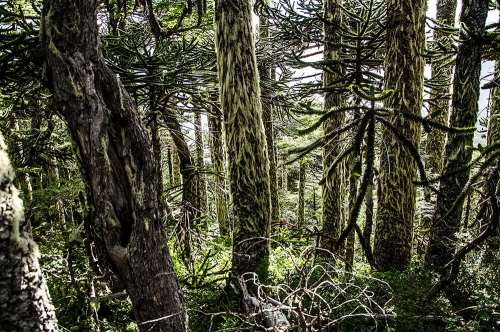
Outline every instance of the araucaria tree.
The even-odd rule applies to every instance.
[[[234,0],[229,2],[219,0],[215,1],[215,38],[217,57],[218,76],[220,88],[220,98],[223,115],[223,128],[227,152],[228,176],[234,221],[233,264],[234,272],[238,275],[247,272],[257,272],[262,278],[267,276],[269,249],[268,239],[270,231],[270,189],[268,153],[262,115],[262,110],[252,24],[251,2],[247,0]]]
[[[330,243],[325,247],[330,248],[334,246],[340,235],[341,230],[343,227],[342,198],[344,194],[342,189],[345,185],[343,167],[340,166],[331,171],[330,167],[342,150],[340,139],[340,135],[336,135],[328,140],[323,148],[323,173],[326,178],[322,193],[323,203],[323,230],[324,235],[328,240],[324,243]],[[339,28],[342,24],[341,16],[342,10],[341,8],[342,0],[324,0],[324,9],[324,59],[331,62],[333,64],[323,71],[324,105],[325,112],[329,111],[333,108],[341,106],[342,100],[342,85],[338,82],[343,70],[340,63],[341,41],[341,36],[339,33]],[[332,133],[342,125],[345,118],[344,112],[337,112],[323,122],[323,128],[325,135]]]
[[[38,263],[38,249],[31,237],[29,223],[25,221],[23,214],[23,205],[13,184],[14,176],[14,171],[11,166],[2,135],[0,133],[0,290],[0,331],[58,331],[54,308],[51,302],[47,286]]]
[[[105,261],[123,285],[131,299],[140,331],[188,331],[188,324],[182,296],[167,245],[162,213],[158,203],[158,177],[150,139],[132,100],[117,77],[106,65],[100,49],[96,14],[99,1],[93,0],[77,1],[45,0],[43,4],[42,20],[40,31],[44,80],[53,94],[54,107],[67,123],[88,189],[89,200],[93,207],[93,213],[90,219],[93,240],[98,250],[100,262]]]
[[[452,260],[455,247],[456,235],[460,227],[464,198],[460,195],[469,179],[469,169],[462,169],[471,161],[472,155],[473,133],[448,133],[445,147],[444,158],[443,177],[439,184],[439,193],[432,221],[430,239],[425,258],[425,264],[426,268],[439,271]],[[461,42],[458,49],[453,85],[452,104],[449,125],[453,127],[473,127],[477,120],[479,93],[479,81],[481,69],[482,43],[480,36],[484,33],[489,1],[485,0],[474,1],[466,0],[462,2],[460,21],[462,26],[460,32]]]
[[[411,252],[413,221],[416,204],[416,189],[412,182],[417,178],[417,165],[409,152],[391,130],[383,129],[380,147],[380,179],[374,248],[374,254],[378,267],[383,270],[404,270],[410,262]],[[394,88],[394,94],[386,101],[385,106],[389,108],[420,116],[422,107],[422,101],[424,59],[426,0],[392,0],[387,3],[387,18],[385,72],[385,86]],[[389,120],[402,136],[414,145],[418,146],[421,134],[420,123],[408,119],[400,116],[394,116]]]

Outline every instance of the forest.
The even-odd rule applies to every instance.
[[[0,0],[0,331],[170,331],[175,332],[248,331],[500,331],[500,2],[493,0],[77,0]]]

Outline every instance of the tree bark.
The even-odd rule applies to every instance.
[[[412,181],[416,180],[416,164],[412,157],[403,145],[389,129],[383,129],[380,149],[381,153],[379,175],[381,189],[378,195],[378,204],[374,242],[374,254],[377,265],[382,271],[393,270],[402,270],[408,267],[411,255],[413,221],[416,205],[416,189]],[[385,88],[394,87],[394,94],[385,102],[384,106],[420,116],[423,102],[423,74],[425,62],[423,57],[425,41],[425,30],[426,0],[391,0],[387,6],[387,16],[389,25],[387,29],[387,52],[385,60]],[[420,123],[408,120],[398,116],[393,116],[389,120],[407,140],[414,144],[418,149],[421,133]]]
[[[170,133],[169,145],[171,156],[170,163],[171,161],[171,186],[173,187],[177,187],[182,185],[182,180],[181,171],[180,160],[179,155],[177,151],[177,148],[174,142],[171,134]]]
[[[162,214],[158,204],[158,179],[154,156],[147,130],[141,120],[131,98],[117,77],[106,65],[100,49],[96,14],[98,2],[94,0],[78,1],[44,0],[40,33],[45,57],[43,65],[43,72],[46,83],[53,93],[54,107],[64,118],[68,126],[89,192],[90,202],[94,208],[90,226],[94,242],[99,251],[100,261],[106,261],[125,287],[131,299],[140,331],[188,331],[188,325],[184,302],[168,249]]]
[[[456,201],[468,180],[470,171],[468,170],[440,180],[439,188],[440,195],[437,196],[436,206],[431,225],[430,238],[425,258],[425,265],[427,269],[440,271],[452,260],[456,242],[456,233],[459,232],[464,199]],[[482,49],[481,42],[468,37],[462,27],[460,32],[461,42],[458,49],[453,86],[452,104],[449,125],[453,127],[473,127],[476,123],[477,119]],[[469,163],[472,157],[472,149],[466,148],[473,145],[473,133],[464,134],[448,133],[444,154],[444,162],[443,174],[451,173]],[[462,8],[460,22],[467,27],[467,30],[479,34],[484,32],[486,19],[488,11],[488,0],[464,0],[462,4]],[[452,206],[456,207],[451,211],[449,210]]]
[[[322,231],[326,248],[333,248],[339,237],[344,223],[344,217],[342,205],[342,197],[345,185],[345,178],[343,163],[332,172],[324,184],[322,194],[323,204],[322,217],[323,227]],[[341,52],[340,44],[341,40],[337,27],[342,24],[341,11],[342,0],[324,0],[324,18],[328,23],[323,23],[324,37],[326,42],[323,53],[324,60],[340,60]],[[336,64],[327,71],[323,71],[324,105],[325,112],[330,111],[332,108],[341,106],[342,102],[342,94],[338,85],[334,82],[339,78],[342,68],[340,64]],[[326,176],[327,172],[334,161],[341,152],[342,147],[340,141],[340,136],[336,136],[327,142],[323,149],[323,176]],[[342,112],[338,112],[323,122],[323,130],[325,135],[339,128],[344,121],[346,115]]]
[[[213,174],[214,174],[216,210],[217,219],[219,224],[219,229],[220,235],[229,235],[231,228],[229,223],[228,208],[227,185],[226,186],[225,154],[222,136],[222,124],[218,115],[209,115],[210,147]]]
[[[490,110],[489,114],[488,125],[487,144],[490,145],[497,142],[500,142],[500,86],[495,86],[492,90],[491,95],[491,99]],[[500,61],[496,59],[495,66],[495,72],[500,73]]]
[[[22,202],[18,195],[18,190],[13,186],[14,172],[11,166],[2,135],[0,135],[0,264],[0,331],[4,332],[19,331],[58,331],[54,308],[51,302],[47,286],[38,263],[38,249],[31,237],[29,223],[24,219]]]
[[[238,275],[248,272],[255,272],[264,280],[267,276],[269,253],[270,215],[270,196],[269,163],[260,97],[260,90],[255,53],[255,46],[252,22],[251,2],[247,0],[233,0],[229,5],[226,1],[216,0],[215,5],[215,39],[221,103],[224,121],[223,126],[227,151],[228,172],[229,184],[234,216],[233,263],[234,272]]]
[[[198,205],[200,209],[200,214],[208,214],[208,209],[207,186],[205,172],[204,152],[203,131],[200,111],[194,113],[195,125],[195,132],[196,154],[196,160],[198,172],[198,198],[199,202]]]
[[[277,176],[276,156],[274,142],[274,132],[273,115],[274,107],[272,99],[272,90],[263,88],[261,84],[262,91],[261,92],[263,112],[263,117],[269,160],[269,168],[271,199],[271,220],[279,220],[280,215],[279,198]],[[261,15],[260,17],[259,26],[260,38],[263,43],[270,37],[270,32],[268,27],[269,21],[267,17]],[[259,74],[261,82],[265,80],[269,81],[274,80],[273,74],[274,70],[266,63],[261,63],[259,66]]]
[[[304,230],[305,220],[305,194],[306,172],[306,162],[302,159],[298,162],[300,162],[299,173],[299,181],[298,204],[298,222],[297,227],[301,232]]]
[[[452,73],[452,68],[440,68],[440,63],[431,63],[431,79],[435,85],[439,84],[439,87],[433,87],[430,93],[432,98],[435,98],[434,102],[429,105],[429,113],[433,115],[433,121],[437,122],[443,125],[447,125],[449,112],[450,101],[448,96],[450,92]],[[435,174],[441,174],[443,163],[443,157],[442,152],[444,148],[446,134],[443,130],[434,129],[427,134],[426,150],[428,157],[426,164],[426,168],[431,172]],[[454,26],[457,2],[456,0],[438,0],[436,5],[437,9],[436,16],[436,20],[443,24]],[[434,34],[434,42],[440,41],[447,36],[444,32],[435,29]]]

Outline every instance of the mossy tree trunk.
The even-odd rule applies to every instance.
[[[267,278],[269,251],[270,217],[270,196],[269,163],[260,96],[260,90],[255,53],[255,45],[252,24],[252,3],[248,0],[233,0],[230,5],[225,1],[215,0],[215,40],[217,56],[217,64],[221,104],[223,115],[223,128],[227,152],[228,175],[231,199],[233,206],[234,225],[233,250],[233,268],[236,275],[248,272],[256,272],[262,278]]]
[[[38,249],[31,237],[30,224],[24,219],[22,202],[18,195],[18,190],[13,186],[14,172],[11,166],[2,135],[0,134],[0,178],[0,294],[0,331],[58,331],[54,308],[51,303],[50,296],[46,283],[39,266],[38,259]]]
[[[272,91],[269,89],[265,89],[261,83],[261,96],[263,112],[263,117],[269,160],[269,168],[271,199],[271,220],[279,220],[280,214],[279,199],[277,175],[276,156],[274,142],[274,133],[273,114],[274,108],[272,95]],[[275,72],[268,63],[259,63],[259,74],[261,81],[270,81],[274,79],[273,73]],[[270,36],[270,32],[268,27],[269,21],[267,17],[260,15],[259,28],[260,38],[262,42],[268,42],[266,41]]]
[[[413,221],[416,205],[416,189],[412,182],[416,179],[417,164],[403,145],[390,130],[386,129],[382,131],[380,148],[381,152],[379,172],[380,190],[378,194],[378,204],[374,242],[374,256],[379,269],[384,271],[391,270],[402,270],[408,267],[411,256]],[[425,30],[426,0],[391,0],[387,5],[387,13],[388,25],[386,41],[385,76],[385,84],[387,88],[394,87],[395,93],[385,102],[384,106],[420,116],[423,102],[423,74],[425,62],[423,58],[425,39]],[[420,123],[408,120],[398,116],[393,116],[389,120],[405,138],[417,147],[419,146],[421,132]]]
[[[171,134],[170,133],[169,144],[169,148],[171,155],[170,164],[171,162],[171,169],[170,167],[171,173],[171,186],[173,187],[177,187],[182,185],[182,180],[181,171],[180,160],[179,155],[177,151],[177,148],[174,142]]]
[[[324,239],[323,242],[324,246],[329,249],[333,248],[340,235],[341,229],[343,226],[343,210],[342,206],[343,190],[345,186],[343,165],[339,165],[330,175],[323,186],[322,197],[323,204],[322,215],[322,231]],[[337,27],[342,24],[341,11],[342,0],[324,0],[324,20],[326,21],[323,25],[325,43],[323,52],[324,60],[339,60],[341,53],[340,42],[341,44],[341,38]],[[332,108],[341,106],[342,100],[342,94],[338,85],[335,81],[339,78],[342,69],[339,63],[323,73],[324,103],[324,110],[328,112]],[[340,141],[340,137],[334,137],[327,142],[323,149],[323,175],[325,176],[333,162],[341,152],[342,147]],[[328,134],[341,126],[345,119],[345,114],[342,112],[338,112],[323,123],[323,130],[325,135]]]
[[[162,150],[163,150],[160,133],[160,128],[156,114],[152,120],[150,126],[153,153],[154,153],[158,179],[158,192],[157,190],[159,204],[161,209],[165,212],[167,211],[167,202],[164,193],[163,175],[162,156]],[[149,85],[149,111],[153,113],[157,111],[157,91],[153,85]]]
[[[425,258],[425,265],[428,270],[442,271],[445,265],[452,260],[456,244],[456,234],[460,228],[464,199],[457,200],[469,178],[469,170],[444,178],[440,182],[435,211],[433,216],[430,233],[430,237]],[[481,69],[482,46],[479,41],[469,38],[462,28],[460,34],[462,42],[459,44],[454,77],[452,103],[449,126],[454,127],[470,127],[475,126],[477,119],[479,92],[479,81]],[[472,157],[472,149],[466,148],[473,145],[473,133],[464,134],[448,133],[444,153],[444,163],[443,174],[453,172],[469,163]],[[488,0],[482,0],[474,1],[470,0],[463,0],[460,21],[469,31],[479,34],[483,34],[488,10]],[[452,205],[456,207],[450,211]]]
[[[431,63],[431,78],[434,84],[431,90],[431,96],[434,100],[429,106],[429,113],[434,115],[432,120],[447,126],[450,104],[449,96],[451,86],[452,68],[442,68],[441,63]],[[442,152],[444,148],[446,133],[441,130],[435,129],[427,134],[426,150],[428,157],[426,164],[426,169],[435,174],[441,174],[443,162],[443,156]],[[436,6],[437,10],[436,15],[436,20],[443,24],[454,26],[457,2],[456,0],[438,0]],[[442,41],[447,35],[443,32],[439,30],[435,30],[433,39],[435,41]]]
[[[93,207],[90,230],[98,251],[100,264],[105,262],[112,270],[126,289],[131,301],[140,331],[188,331],[186,310],[167,244],[162,212],[158,204],[158,179],[155,161],[148,133],[131,98],[117,77],[106,65],[99,47],[99,35],[96,15],[98,2],[94,0],[78,1],[44,0],[40,33],[44,53],[43,70],[45,82],[52,92],[54,107],[67,123],[88,190],[89,202]]]
[[[487,144],[489,145],[500,142],[500,86],[495,86],[492,90],[491,95],[491,99],[489,115],[488,124]],[[498,59],[495,63],[495,72],[500,72],[500,62]]]
[[[281,168],[280,176],[281,178],[281,189],[285,191],[286,192],[288,192],[289,188],[288,187],[288,170],[286,162],[287,156],[288,155],[284,152],[280,154]]]
[[[229,223],[228,206],[227,186],[226,183],[225,154],[222,133],[222,124],[218,114],[216,115],[211,114],[208,118],[209,124],[210,138],[209,142],[212,162],[212,170],[214,179],[216,212],[217,218],[219,225],[219,231],[221,235],[229,235],[231,228]]]
[[[179,170],[182,180],[182,193],[183,215],[189,222],[200,215],[200,203],[198,190],[199,174],[195,168],[195,161],[191,154],[191,152],[182,132],[182,128],[175,114],[171,110],[167,110],[163,113],[165,122],[173,141],[175,150],[179,163]],[[174,170],[175,173],[178,170]]]
[[[207,187],[205,171],[204,153],[204,149],[203,130],[201,118],[201,114],[199,111],[194,113],[195,130],[196,160],[197,167],[198,171],[198,198],[199,202],[198,205],[200,209],[201,214],[208,214],[208,206]]]

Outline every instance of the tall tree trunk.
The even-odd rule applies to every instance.
[[[40,32],[44,54],[43,71],[47,84],[53,93],[54,107],[64,117],[74,142],[76,151],[89,192],[89,202],[94,208],[90,227],[101,261],[106,261],[125,287],[130,297],[140,331],[188,331],[187,316],[182,295],[167,245],[162,212],[158,204],[158,177],[153,153],[148,133],[131,98],[117,77],[107,66],[100,50],[97,20],[96,16],[98,1],[94,0],[78,1],[44,0]]]
[[[47,173],[48,187],[60,188],[60,175],[59,170],[58,163],[56,158],[52,156],[46,156],[46,160],[48,161],[47,166]],[[57,217],[54,213],[50,213],[52,218],[60,223],[65,230],[66,224],[63,202],[61,199],[56,198],[53,203],[55,206],[55,211],[57,211]]]
[[[355,231],[356,230],[352,229],[347,238],[346,246],[345,259],[345,270],[352,273],[354,263],[355,245]],[[357,178],[351,176],[349,179],[349,199],[347,209],[347,215],[350,216],[353,212],[355,206],[358,193],[358,184]],[[348,163],[349,166],[354,165],[355,160],[354,160],[353,156],[350,156]],[[368,215],[368,211],[366,211],[366,215]]]
[[[182,180],[181,171],[180,160],[179,155],[177,151],[177,148],[173,140],[172,135],[170,135],[169,143],[169,147],[171,152],[171,160],[170,158],[171,166],[171,186],[173,187],[177,187],[182,185]]]
[[[322,217],[323,225],[322,233],[326,241],[323,242],[327,248],[333,248],[339,237],[343,223],[342,203],[343,189],[345,185],[343,165],[340,165],[332,172],[324,184],[322,193],[323,203]],[[338,28],[342,23],[341,14],[341,10],[342,0],[324,0],[324,18],[328,23],[323,23],[324,36],[326,43],[324,46],[323,56],[325,61],[340,60],[341,50],[340,46],[341,40]],[[323,71],[324,105],[324,110],[328,112],[332,108],[341,106],[342,102],[342,94],[339,88],[338,84],[334,83],[339,77],[342,70],[341,65],[339,64],[327,71]],[[341,152],[340,136],[331,139],[323,148],[323,175],[325,176],[333,162]],[[345,118],[344,112],[339,112],[326,120],[323,124],[324,135],[328,134],[341,126]]]
[[[262,97],[263,117],[269,160],[269,168],[271,199],[271,220],[279,220],[280,215],[279,198],[277,177],[276,156],[274,142],[274,134],[273,115],[274,107],[272,99],[272,93],[271,89],[265,89],[261,84],[262,92],[261,90]],[[269,81],[274,80],[274,76],[272,75],[275,71],[266,63],[261,63],[259,66],[259,74],[261,82],[265,80]],[[270,32],[268,27],[269,19],[261,14],[259,26],[260,38],[263,42],[270,37]]]
[[[438,87],[431,88],[431,97],[436,99],[430,104],[429,113],[433,115],[433,121],[437,122],[443,125],[447,125],[448,121],[449,109],[450,102],[448,96],[450,92],[452,73],[452,68],[440,68],[441,64],[437,63],[431,63],[431,78]],[[442,152],[444,148],[446,133],[441,130],[435,129],[427,134],[426,150],[428,157],[426,164],[428,170],[435,174],[441,174],[443,163],[443,157]],[[436,20],[443,24],[453,26],[455,21],[457,2],[456,0],[438,0],[436,6],[437,10],[436,15]],[[437,42],[448,36],[440,30],[435,30],[433,40]]]
[[[187,143],[183,135],[181,126],[177,118],[169,109],[164,112],[164,119],[174,142],[179,162],[180,171],[182,179],[182,201],[183,211],[182,213],[186,229],[191,229],[192,220],[200,216],[201,213],[198,187],[199,175],[195,168],[195,164]]]
[[[299,181],[298,204],[298,224],[297,226],[298,228],[301,233],[304,228],[305,222],[305,194],[306,172],[306,163],[305,161],[301,159],[300,161],[299,174]]]
[[[0,292],[0,331],[58,331],[54,308],[51,303],[47,286],[38,263],[38,249],[31,237],[29,223],[24,219],[22,202],[18,195],[18,190],[13,186],[14,172],[11,166],[2,135],[0,134],[0,178]]]
[[[24,181],[23,185],[25,186],[19,186],[22,188],[24,187],[24,192],[25,202],[29,206],[31,203],[33,199],[33,189],[31,183],[30,174],[28,173],[24,173],[23,176]],[[25,167],[26,162],[26,158],[24,149],[21,142],[17,142],[17,148],[19,156],[20,164],[21,162],[22,167]],[[12,126],[14,131],[18,132],[20,131],[19,122],[16,118],[12,122]]]
[[[488,125],[487,144],[490,145],[497,142],[500,142],[500,86],[496,86],[492,89],[491,96],[491,100],[489,116]],[[496,59],[495,66],[495,72],[500,73],[500,61]]]
[[[224,120],[225,141],[227,148],[228,176],[234,217],[233,268],[237,275],[247,272],[256,272],[262,278],[267,278],[269,251],[270,217],[270,196],[269,163],[260,97],[260,90],[255,53],[255,45],[252,24],[251,2],[247,0],[233,0],[230,5],[221,0],[215,0],[215,40],[217,55],[217,63],[221,103]]]
[[[199,206],[201,214],[208,214],[208,206],[207,187],[205,171],[204,152],[203,131],[201,118],[201,114],[199,111],[194,113],[195,131],[196,158],[198,172],[198,192]]]
[[[363,230],[363,237],[365,241],[365,246],[371,246],[371,239],[373,227],[374,206],[373,189],[373,181],[370,181],[366,193],[364,201],[365,201],[365,224]]]
[[[222,124],[218,115],[209,115],[210,147],[211,157],[214,177],[216,212],[217,218],[219,225],[219,231],[221,235],[229,235],[231,228],[229,223],[228,208],[228,201],[226,185],[225,154],[222,133]]]
[[[288,187],[288,171],[286,161],[287,156],[285,152],[284,152],[280,154],[281,158],[280,157],[281,161],[281,189],[282,189],[286,192],[288,192],[289,188]]]
[[[439,186],[440,195],[437,196],[436,208],[433,216],[430,234],[430,239],[425,258],[425,266],[429,269],[439,271],[452,259],[455,248],[456,234],[459,231],[463,207],[463,199],[457,200],[469,177],[469,170],[441,180]],[[461,29],[460,36],[463,41],[458,48],[453,86],[452,104],[450,118],[450,127],[471,127],[475,125],[477,120],[482,49],[481,43],[468,37],[468,33]],[[464,134],[448,133],[445,147],[443,175],[452,172],[469,163],[472,157],[472,150],[466,147],[473,145],[473,133]],[[476,34],[480,34],[484,32],[489,0],[463,0],[460,22],[467,27],[467,30]],[[452,206],[456,207],[451,211],[449,210]]]
[[[158,181],[158,188],[157,192],[158,196],[158,200],[160,207],[164,213],[167,211],[167,203],[164,192],[163,176],[162,155],[162,146],[160,133],[160,129],[158,121],[157,116],[154,116],[150,126],[152,143],[152,147],[155,159],[155,163],[157,171]],[[150,111],[153,112],[156,110],[155,102],[156,104],[156,96],[155,92],[154,87],[150,87]]]
[[[374,250],[375,261],[382,271],[406,269],[410,261],[412,241],[413,221],[416,205],[416,189],[412,182],[416,179],[416,164],[411,155],[391,131],[384,129],[382,135],[380,165],[380,191],[378,195],[378,207],[377,211]],[[387,52],[385,60],[385,84],[387,88],[393,86],[395,92],[386,102],[384,106],[420,116],[423,102],[423,74],[425,62],[423,58],[425,39],[425,30],[426,0],[393,0],[387,4],[388,27],[387,32]],[[393,116],[389,121],[395,126],[404,137],[418,148],[421,134],[420,123],[404,119],[398,116]]]

